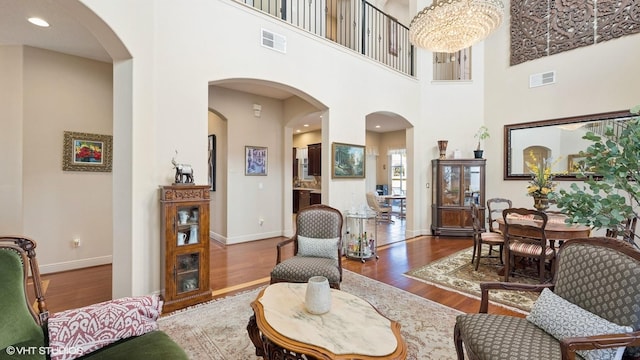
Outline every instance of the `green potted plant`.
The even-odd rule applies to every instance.
[[[609,229],[622,234],[625,230],[625,224],[628,220],[640,216],[635,210],[640,208],[640,117],[636,117],[627,122],[623,131],[616,136],[612,128],[608,127],[603,136],[588,132],[583,138],[594,142],[586,150],[580,152],[580,156],[585,158],[578,163],[579,177],[584,179],[584,185],[572,184],[569,190],[562,190],[550,196],[561,211],[569,216],[569,222],[588,225],[598,229]],[[635,106],[630,112],[636,115],[640,113],[640,106]]]
[[[481,148],[481,142],[490,137],[490,135],[487,127],[483,125],[478,130],[474,137],[478,139],[478,143],[476,149],[475,151],[474,149],[474,157],[479,159],[483,157],[483,151]]]

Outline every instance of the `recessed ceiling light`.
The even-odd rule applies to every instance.
[[[302,131],[299,129],[295,131],[298,133],[299,133]]]
[[[305,124],[302,126],[306,127],[309,127],[309,124]]]
[[[36,17],[31,17],[27,19],[29,22],[37,26],[44,27],[49,27],[50,25],[48,22],[40,18]]]
[[[376,125],[375,128],[381,128],[381,125]]]

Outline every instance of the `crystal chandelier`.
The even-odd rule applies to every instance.
[[[432,5],[423,9],[413,19],[410,25],[409,35],[411,43],[417,46],[436,52],[452,53],[468,47],[484,39],[500,26],[503,18],[503,12],[504,6],[500,0],[433,0]]]

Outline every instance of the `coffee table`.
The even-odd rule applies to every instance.
[[[254,312],[247,326],[249,336],[256,348],[256,355],[268,360],[275,359],[405,359],[407,355],[407,346],[400,334],[400,324],[383,316],[371,304],[360,298],[340,290],[332,289],[332,307],[328,313],[320,315],[312,315],[305,310],[304,303],[306,284],[288,283],[275,283],[263,289],[251,304]]]

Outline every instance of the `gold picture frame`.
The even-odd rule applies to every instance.
[[[365,157],[365,146],[340,143],[332,143],[332,178],[365,178],[365,172],[366,160]]]
[[[65,130],[63,144],[63,162],[62,167],[63,171],[108,172],[112,171],[112,135],[105,135],[66,131]]]
[[[584,162],[585,156],[578,154],[570,154],[567,158],[567,172],[570,174],[579,174],[583,172],[589,174],[593,174],[595,170],[594,168],[585,168]]]

